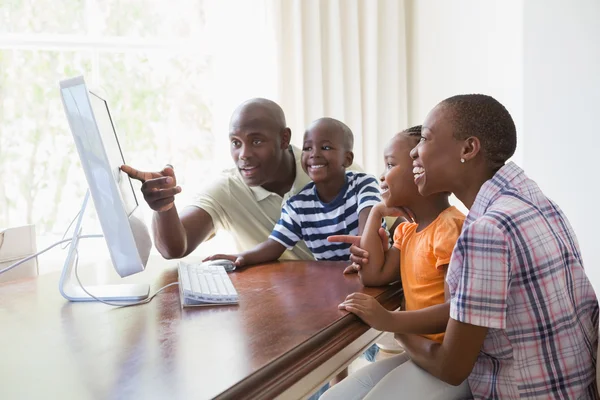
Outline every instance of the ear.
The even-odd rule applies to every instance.
[[[468,138],[464,140],[462,149],[461,153],[461,157],[467,161],[474,159],[481,151],[481,144],[479,138],[473,136]]]
[[[290,128],[287,127],[282,130],[280,134],[281,144],[281,149],[284,150],[288,148],[290,144],[291,138],[291,133],[292,133]]]
[[[354,157],[354,155],[352,151],[347,151],[345,154],[343,166],[346,168],[350,167],[353,163]]]

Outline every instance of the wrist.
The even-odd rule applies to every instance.
[[[386,216],[385,214],[385,210],[386,208],[385,203],[381,202],[379,203],[378,203],[371,209],[371,213],[375,213],[378,217],[382,217]]]

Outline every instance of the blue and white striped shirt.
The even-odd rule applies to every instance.
[[[364,208],[375,206],[381,199],[378,182],[374,176],[363,173],[346,172],[346,183],[336,198],[328,203],[324,203],[320,200],[314,183],[310,183],[284,204],[280,219],[274,228],[269,238],[280,243],[288,249],[292,249],[300,240],[304,240],[316,260],[345,261],[349,260],[349,253],[350,244],[342,243],[331,243],[327,241],[327,237],[333,235],[358,235],[358,215]]]

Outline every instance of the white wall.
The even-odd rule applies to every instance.
[[[505,105],[515,120],[518,132],[522,132],[522,0],[491,0],[487,1],[471,0],[407,0],[408,42],[409,121],[411,125],[420,124],[431,109],[442,100],[455,94],[482,93],[493,96]],[[521,145],[514,159],[520,162]]]
[[[599,178],[600,134],[600,10],[600,0],[525,0],[524,5],[524,71],[523,75],[524,93],[524,127],[525,149],[524,166],[528,174],[535,179],[546,194],[559,204],[568,217],[579,239],[587,272],[596,290],[600,295],[600,263],[599,240],[600,216],[598,204],[600,200]]]
[[[522,0],[492,0],[488,1],[468,0],[406,0],[407,28],[408,74],[408,114],[409,126],[421,124],[429,111],[443,99],[457,94],[482,93],[493,96],[505,105],[515,120],[520,142],[513,159],[520,164],[522,153],[521,127],[522,122]],[[453,195],[450,202],[466,213],[466,209]]]
[[[595,206],[600,194],[598,187],[600,168],[595,157],[600,155],[600,135],[596,118],[600,111],[600,0],[498,0],[488,1],[466,0],[407,0],[409,78],[409,124],[420,123],[435,104],[447,97],[461,93],[485,93],[493,96],[505,105],[514,118],[518,133],[518,147],[514,159],[566,213],[578,236],[588,274],[596,290],[600,294],[600,253],[594,249],[598,240],[595,229],[600,226],[600,214]]]

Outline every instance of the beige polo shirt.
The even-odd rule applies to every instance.
[[[216,231],[223,229],[231,233],[235,241],[236,249],[232,248],[232,252],[249,250],[268,239],[269,235],[280,217],[283,204],[288,198],[297,193],[309,183],[310,179],[303,170],[301,163],[301,150],[294,146],[290,146],[294,155],[296,167],[296,176],[291,190],[282,197],[261,187],[249,187],[243,180],[237,168],[227,169],[200,193],[195,196],[191,205],[201,208],[207,212],[211,217]],[[285,252],[281,258],[291,260],[314,260],[312,254],[307,248],[304,242],[299,242],[293,249]]]

